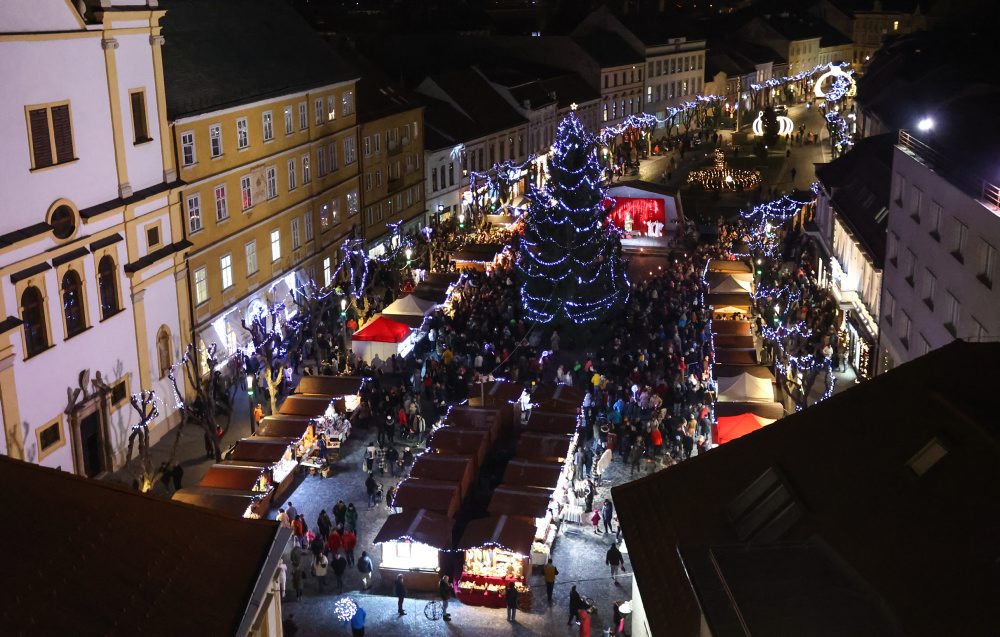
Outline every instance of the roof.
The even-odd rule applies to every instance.
[[[360,394],[364,379],[359,376],[310,375],[302,377],[293,393],[302,394],[323,395],[333,397],[340,397]]]
[[[557,484],[563,468],[561,463],[553,462],[535,461],[518,458],[514,458],[508,462],[501,483],[513,486],[525,486],[549,488],[554,488]]]
[[[403,91],[399,86],[389,81],[379,72],[372,68],[366,68],[362,77],[357,84],[358,99],[357,110],[359,121],[363,123],[371,122],[395,114],[422,109],[424,105],[413,95]]]
[[[460,428],[453,426],[445,426],[434,430],[429,439],[428,446],[438,452],[463,454],[471,454],[476,456],[479,463],[483,460],[491,443],[491,431],[483,429]]]
[[[207,488],[226,489],[247,492],[253,491],[265,469],[263,465],[251,465],[240,463],[227,462],[211,465],[198,484],[199,487]]]
[[[574,104],[581,104],[600,100],[601,96],[600,91],[592,87],[579,75],[575,73],[561,73],[550,77],[541,79],[541,84],[546,92],[554,93],[557,101],[557,106],[561,109],[567,108]]]
[[[409,475],[415,478],[423,478],[442,481],[457,482],[460,486],[460,496],[463,497],[473,481],[475,472],[475,461],[471,455],[466,455],[434,453],[421,453],[414,462]]]
[[[603,68],[618,67],[628,65],[644,65],[646,59],[638,52],[623,38],[616,33],[603,30],[596,30],[588,34],[572,38],[583,50]]]
[[[552,499],[555,485],[550,488],[502,484],[493,491],[488,510],[491,515],[522,515],[534,518],[541,518],[545,516]]]
[[[468,118],[472,124],[468,139],[474,139],[527,124],[527,120],[502,98],[492,86],[474,68],[466,67],[431,75],[427,79],[439,88],[443,95],[435,94],[430,96],[439,99],[445,99]],[[422,91],[429,94],[433,89]]]
[[[283,415],[278,414],[264,417],[256,429],[255,437],[260,438],[284,438],[301,439],[305,434],[312,421],[311,417]]]
[[[425,509],[443,514],[452,519],[460,508],[461,498],[461,488],[458,482],[434,480],[410,477],[400,482],[392,501],[393,505],[408,510],[412,508],[417,509]]]
[[[424,509],[409,509],[401,513],[389,515],[379,531],[373,539],[373,544],[377,544],[391,541],[410,540],[435,548],[445,550],[451,550],[453,543],[452,533],[455,521],[445,515]]]
[[[578,422],[576,414],[569,414],[553,412],[548,412],[537,409],[532,409],[525,430],[533,432],[566,435],[571,435],[575,433]]]
[[[288,415],[307,416],[313,418],[317,418],[325,414],[332,402],[332,398],[327,396],[299,395],[286,396],[279,409],[279,414]]]
[[[816,177],[831,196],[832,205],[853,236],[857,238],[878,269],[883,269],[886,246],[886,233],[892,174],[893,150],[896,134],[889,133],[859,140],[851,150],[829,164],[816,165]]]
[[[409,335],[411,331],[410,327],[402,323],[386,318],[382,316],[378,316],[352,335],[351,339],[355,341],[369,341],[389,343],[399,343],[405,340]]]
[[[163,61],[168,117],[174,119],[236,106],[358,78],[357,71],[336,54],[289,4],[264,0],[161,0],[158,7],[167,11],[161,22],[164,38]]]
[[[996,417],[995,378],[1000,371],[1000,344],[955,342],[730,443],[648,477],[612,489],[652,634],[699,635],[699,604],[708,604],[706,614],[712,634],[729,635],[724,618],[735,602],[752,634],[873,634],[864,622],[871,607],[838,606],[841,597],[828,598],[821,591],[833,582],[844,581],[855,597],[873,598],[886,609],[903,634],[919,637],[947,634],[992,635],[1000,621],[1000,608],[995,603],[1000,537],[1000,420]],[[697,552],[735,546],[773,547],[779,574],[767,583],[748,572],[763,562],[722,561],[721,573],[741,571],[739,589],[756,580],[773,592],[797,590],[798,616],[811,615],[815,630],[782,632],[770,629],[788,607],[783,595],[741,594],[722,602],[704,588],[704,574],[685,575],[685,569],[700,569]],[[785,552],[796,543],[818,541],[829,548],[831,567],[808,549],[797,571]],[[850,441],[849,458],[830,450],[837,441]],[[843,627],[849,620],[853,629],[816,632],[823,626]],[[955,369],[976,369],[978,374],[956,374]]]
[[[471,520],[467,525],[457,545],[458,549],[469,549],[493,546],[499,546],[523,556],[530,556],[535,533],[535,524],[533,519],[521,516],[511,515],[500,515]]]
[[[207,635],[236,635],[280,529],[275,521],[250,520],[135,492],[109,482],[88,479],[65,472],[0,456],[0,480],[10,488],[3,489],[0,501],[7,512],[37,512],[20,516],[18,523],[0,525],[5,567],[0,578],[9,602],[0,606],[0,624],[7,635],[82,635],[191,634],[192,616],[198,615],[198,631]],[[55,513],[71,525],[54,523],[45,513]],[[212,613],[203,613],[207,599],[211,599]],[[195,538],[225,538],[225,541],[200,541]],[[38,550],[26,550],[25,538]]]
[[[516,448],[516,456],[521,458],[537,460],[550,460],[561,461],[568,457],[571,440],[570,436],[529,432],[525,432],[519,436]]]
[[[269,437],[255,436],[241,439],[237,444],[232,456],[232,460],[246,462],[257,462],[271,465],[280,461],[288,451],[288,447],[297,442],[300,437],[273,438]]]

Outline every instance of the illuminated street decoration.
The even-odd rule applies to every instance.
[[[832,102],[838,101],[844,97],[853,97],[856,93],[856,82],[853,77],[853,72],[836,65],[830,64],[829,69],[816,80],[814,87],[814,93],[817,98],[826,99]],[[823,88],[826,80],[833,78],[832,84],[828,90]]]
[[[734,169],[728,166],[723,151],[715,148],[713,166],[708,168],[692,171],[688,176],[688,183],[696,183],[708,190],[748,190],[757,187],[760,183],[761,177],[759,171],[755,170]]]
[[[778,134],[781,136],[785,136],[791,134],[794,129],[794,123],[788,116],[777,116],[777,120],[779,127]],[[759,111],[757,118],[754,121],[752,125],[752,130],[755,135],[759,136],[763,136],[763,111]]]

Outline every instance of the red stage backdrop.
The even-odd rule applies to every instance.
[[[646,234],[648,230],[647,221],[657,221],[666,225],[664,200],[657,198],[640,198],[614,197],[615,206],[608,218],[608,221],[624,231],[626,214],[630,214],[632,218],[632,232]]]

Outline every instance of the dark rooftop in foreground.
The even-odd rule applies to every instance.
[[[1000,425],[994,383],[1000,368],[1000,343],[972,344],[958,341],[694,459],[612,490],[652,634],[699,635],[702,608],[715,637],[751,634],[867,635],[995,635],[1000,621],[1000,561]],[[747,626],[731,621],[735,612]]]
[[[161,22],[165,39],[163,54],[168,116],[173,119],[240,105],[358,78],[356,70],[346,62],[286,3],[261,0],[161,0],[158,7],[167,12]]]
[[[5,485],[0,500],[8,522],[0,526],[4,568],[0,572],[0,582],[7,600],[0,607],[0,632],[6,635],[236,635],[280,527],[273,521],[249,520],[130,491],[116,485],[0,456],[0,480]]]

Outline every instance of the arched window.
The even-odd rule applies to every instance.
[[[102,318],[106,319],[119,311],[119,305],[117,289],[117,273],[115,263],[111,256],[105,256],[100,259],[98,270],[98,282],[101,312]]]
[[[44,301],[41,293],[37,287],[31,286],[25,289],[21,297],[22,318],[25,340],[26,357],[30,357],[40,353],[48,348],[48,340],[44,305]]]
[[[78,334],[84,330],[86,326],[82,281],[78,273],[74,270],[68,270],[62,280],[62,291],[63,309],[66,325],[66,337],[69,338]]]
[[[172,364],[171,345],[171,339],[169,329],[165,324],[158,330],[156,341],[160,378],[165,378]]]

